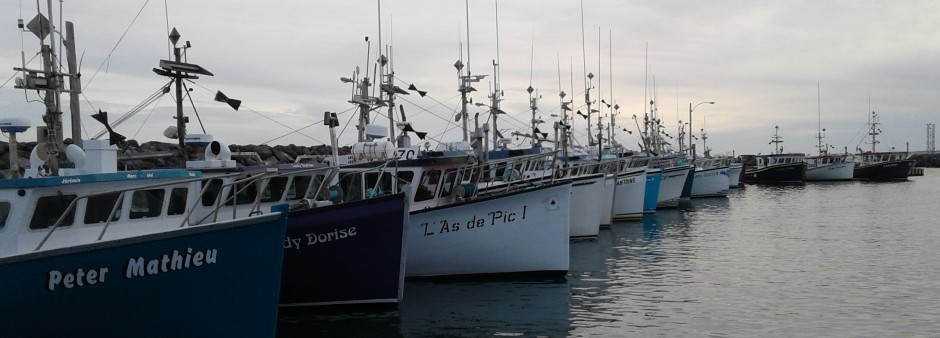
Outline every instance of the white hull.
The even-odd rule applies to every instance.
[[[406,277],[419,277],[511,273],[566,273],[569,267],[569,226],[572,184],[562,184],[525,190],[504,195],[430,209],[414,211],[410,214],[407,235]]]
[[[642,219],[644,202],[646,179],[647,172],[643,169],[638,169],[632,172],[622,173],[618,174],[614,198],[612,219],[617,221]]]
[[[833,164],[825,165],[819,167],[811,168],[807,167],[804,176],[804,181],[820,181],[843,180],[852,180],[855,174],[853,174],[855,167],[854,163],[837,163]]]
[[[600,225],[609,226],[612,222],[614,197],[616,186],[617,174],[608,174],[604,182],[604,191],[600,201],[601,201],[600,216]]]
[[[687,176],[691,167],[683,166],[679,167],[663,168],[663,174],[659,189],[659,194],[657,200],[657,208],[664,208],[675,207],[678,205]]]
[[[728,171],[729,175],[728,174],[729,182],[729,188],[739,188],[740,181],[740,177],[743,170],[743,166],[739,163],[735,163],[730,166]]]
[[[601,217],[600,214],[602,208],[604,193],[605,175],[600,174],[583,177],[577,177],[572,180],[571,207],[570,218],[570,238],[577,238],[594,237],[598,236]]]
[[[695,198],[700,197],[713,197],[726,196],[729,191],[729,167],[718,167],[720,168],[702,169],[696,168],[692,188],[691,197]]]

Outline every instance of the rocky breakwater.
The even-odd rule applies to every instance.
[[[140,143],[131,139],[118,153],[118,168],[125,170],[136,170],[180,167],[177,144],[173,143],[153,142]],[[293,162],[299,157],[304,155],[319,156],[331,154],[330,146],[325,145],[313,146],[299,146],[291,144],[274,146],[266,145],[229,145],[234,160],[245,166]],[[17,151],[18,155],[17,164],[22,170],[29,166],[29,156],[32,150],[36,146],[36,142],[22,142],[17,144]],[[10,154],[8,142],[0,141],[0,177],[6,178],[10,167]],[[340,149],[341,153],[350,149]],[[68,145],[71,140],[65,140]]]

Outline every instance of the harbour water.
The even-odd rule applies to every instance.
[[[385,337],[484,337],[488,336],[559,337],[702,337],[742,337],[817,336],[840,337],[940,336],[940,203],[940,169],[926,169],[924,175],[905,182],[854,182],[808,183],[803,186],[771,186],[749,185],[725,198],[698,199],[646,217],[642,222],[615,223],[593,240],[571,242],[571,269],[566,279],[453,282],[406,282],[404,301],[397,309],[281,313],[278,325],[278,337],[342,336]]]

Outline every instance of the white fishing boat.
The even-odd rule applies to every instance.
[[[642,219],[644,211],[644,205],[647,177],[647,169],[646,165],[634,167],[628,159],[622,159],[620,170],[617,175],[616,188],[613,203],[612,217],[614,221],[629,221]]]
[[[723,197],[728,195],[730,187],[729,178],[729,165],[726,160],[711,158],[700,158],[696,160],[696,166],[691,195],[692,198],[712,197]]]
[[[543,155],[486,162],[485,166],[476,162],[472,156],[425,153],[414,159],[401,160],[393,165],[376,167],[369,163],[346,166],[341,169],[340,184],[348,199],[366,195],[377,190],[394,192],[403,191],[412,196],[407,234],[406,277],[432,277],[505,274],[533,274],[562,275],[568,271],[568,248],[572,182],[552,183],[552,176],[542,176],[534,180],[524,178],[518,173],[529,171],[523,164],[544,162]]]
[[[817,115],[818,119],[817,134],[817,145],[818,155],[805,157],[806,169],[804,181],[831,181],[852,180],[854,176],[854,169],[855,165],[852,157],[848,154],[830,154],[829,150],[832,146],[823,143],[826,129],[821,127],[821,115],[818,102],[818,108]]]
[[[729,188],[734,189],[739,188],[741,180],[741,175],[743,171],[743,164],[736,161],[732,161],[729,167],[728,173],[729,183]]]

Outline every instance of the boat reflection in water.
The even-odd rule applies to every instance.
[[[282,309],[278,323],[278,337],[303,337],[320,336],[343,337],[474,337],[493,336],[558,337],[567,336],[570,330],[570,299],[571,289],[568,282],[562,278],[547,279],[516,279],[496,280],[492,279],[471,282],[409,281],[405,283],[405,296],[396,311],[385,308],[345,310],[341,308],[297,308]]]

